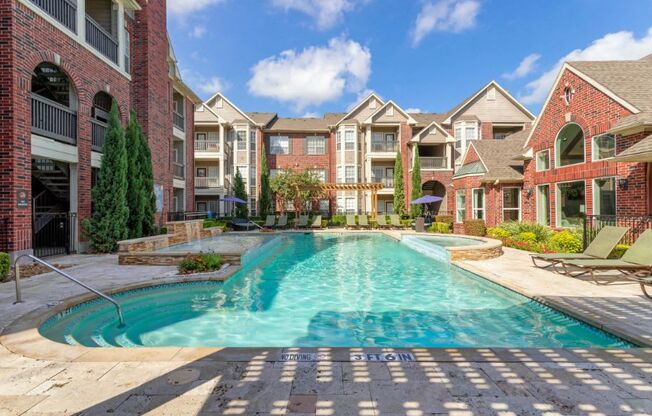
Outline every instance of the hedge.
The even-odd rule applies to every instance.
[[[5,280],[8,274],[10,267],[10,257],[8,253],[0,252],[0,281],[1,281]]]
[[[464,230],[465,235],[477,236],[481,236],[479,237],[485,236],[486,232],[486,228],[484,220],[480,219],[470,219],[468,220],[464,220],[463,224]]]
[[[452,224],[451,224],[447,222],[434,222],[429,229],[430,232],[444,234],[448,234],[452,232]]]

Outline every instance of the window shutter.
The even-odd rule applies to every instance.
[[[303,154],[306,155],[308,154],[308,145],[309,137],[311,136],[305,136],[303,142]]]

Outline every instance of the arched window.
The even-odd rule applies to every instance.
[[[558,134],[555,145],[556,153],[556,166],[561,167],[585,162],[585,143],[583,130],[579,125],[572,123],[563,127]]]

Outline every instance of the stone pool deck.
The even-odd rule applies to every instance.
[[[233,415],[409,415],[652,415],[652,349],[612,350],[586,349],[410,349],[417,362],[351,362],[350,354],[359,350],[322,348],[320,362],[281,362],[281,349],[189,348],[114,350],[104,353],[88,352],[72,358],[53,350],[51,359],[35,359],[12,352],[0,344],[0,415],[66,415],[70,414]],[[652,302],[644,298],[636,284],[616,278],[603,285],[556,275],[550,272],[533,268],[526,254],[506,248],[503,257],[482,261],[461,261],[459,265],[539,300],[567,307],[569,311],[604,323],[607,328],[629,332],[634,337],[652,342]],[[163,283],[176,280],[174,267],[158,266],[117,266],[117,256],[67,256],[55,261],[77,265],[66,271],[103,290],[148,281]],[[33,310],[82,293],[82,289],[50,273],[23,281],[24,304],[13,305],[14,287],[12,282],[0,284],[0,330],[4,330],[12,321]],[[313,352],[317,350],[293,348],[289,352]]]

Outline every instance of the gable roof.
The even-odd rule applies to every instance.
[[[650,135],[645,138],[627,149],[619,154],[614,160],[622,162],[652,162],[652,135]]]
[[[416,124],[416,120],[413,118],[399,106],[391,100],[389,100],[368,117],[364,122],[369,124],[373,122],[373,118],[380,114],[385,109],[392,106],[400,113],[407,118],[409,124]]]
[[[328,132],[330,131],[328,123],[325,118],[276,118],[264,131],[277,132]]]
[[[506,90],[502,87],[494,80],[492,80],[487,84],[452,109],[446,113],[446,119],[442,122],[445,124],[450,124],[453,117],[466,107],[485,91],[492,87],[496,88],[501,93],[521,111],[534,121],[535,116],[524,106]]]
[[[277,114],[272,112],[248,112],[247,114],[251,119],[255,121],[255,123],[264,126],[262,127],[266,126],[273,120],[277,117]]]
[[[225,96],[221,92],[217,92],[207,100],[204,102],[204,106],[217,115],[210,107],[208,103],[218,98],[221,98],[243,116],[244,120],[252,123],[253,124],[258,124],[246,113],[241,110],[236,106]]]
[[[448,113],[408,113],[416,122],[416,127],[429,127],[432,122],[437,122],[440,126],[446,118]]]
[[[371,98],[375,98],[381,105],[381,107],[384,103],[384,101],[373,92],[366,97],[366,98],[362,100],[354,107],[343,116],[339,119],[335,125],[339,125],[341,122],[345,121],[348,117],[354,113]]]
[[[617,121],[612,128],[608,130],[608,133],[620,133],[624,131],[638,127],[643,127],[652,126],[652,111],[647,111],[625,117],[624,117]]]
[[[448,131],[443,128],[438,122],[432,121],[431,123],[416,133],[409,142],[414,142],[419,143],[424,133],[428,131],[433,127],[441,132],[445,138],[447,142],[453,142],[455,141],[454,137],[450,135]]]

